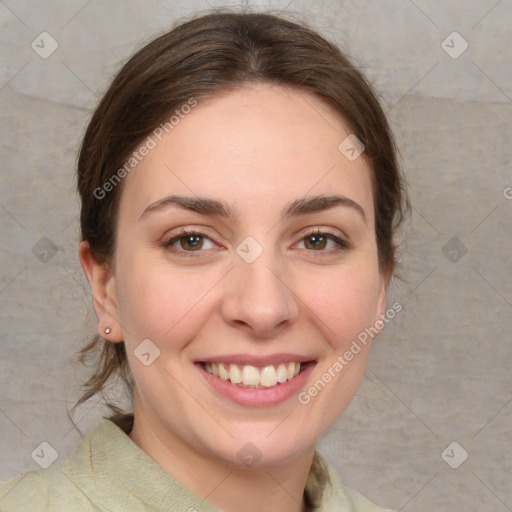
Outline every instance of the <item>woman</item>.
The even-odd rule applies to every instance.
[[[81,353],[82,361],[99,352],[98,365],[79,404],[100,392],[117,376],[123,379],[133,399],[133,414],[111,405],[115,413],[80,442],[69,461],[20,476],[1,487],[0,510],[163,510],[247,512],[257,511],[383,511],[341,483],[335,471],[315,450],[316,443],[349,404],[363,378],[373,336],[384,326],[387,287],[395,267],[394,233],[402,221],[407,202],[397,164],[392,136],[382,108],[364,77],[335,46],[304,26],[269,14],[213,12],[182,24],[143,47],[121,69],[93,115],[82,144],[78,164],[78,189],[82,200],[80,260],[91,287],[99,334]]]

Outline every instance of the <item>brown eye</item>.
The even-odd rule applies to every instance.
[[[179,253],[183,255],[192,255],[189,253],[201,253],[209,249],[213,249],[215,245],[209,237],[199,232],[189,232],[182,230],[181,232],[164,242],[163,247],[177,254]]]
[[[327,238],[323,236],[314,234],[316,235],[312,235],[305,238],[305,244],[306,248],[311,249],[323,249],[326,247],[327,243]]]
[[[189,235],[180,238],[180,245],[182,249],[187,250],[192,250],[192,251],[200,249],[203,247],[203,237],[199,235]]]
[[[304,244],[303,248],[311,252],[315,252],[319,255],[325,255],[332,254],[346,250],[350,248],[350,244],[344,240],[333,234],[319,231],[314,231],[304,236],[298,244]]]

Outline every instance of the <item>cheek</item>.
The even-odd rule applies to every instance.
[[[313,287],[310,278],[301,287],[303,291],[301,296],[309,298],[305,303],[312,314],[313,321],[317,318],[317,324],[334,349],[338,350],[343,349],[364,330],[374,324],[378,309],[378,275],[369,268],[356,269],[352,267],[335,272],[331,272],[315,277]]]
[[[119,314],[125,333],[125,342],[133,344],[145,338],[153,339],[163,350],[163,343],[169,339],[186,339],[192,335],[194,330],[200,328],[201,322],[198,316],[204,316],[209,304],[207,292],[215,286],[217,278],[206,273],[199,278],[188,273],[186,269],[176,269],[167,262],[153,261],[142,254],[138,257],[126,258],[119,264],[118,295]]]

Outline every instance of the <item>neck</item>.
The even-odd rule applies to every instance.
[[[314,454],[314,446],[289,462],[275,466],[248,469],[232,466],[223,461],[199,452],[173,433],[149,423],[144,415],[135,413],[134,425],[129,437],[173,478],[201,499],[225,512],[280,512],[284,509],[288,512],[305,512],[303,494]]]

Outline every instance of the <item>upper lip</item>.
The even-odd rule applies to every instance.
[[[239,365],[250,365],[259,367],[263,367],[268,365],[272,365],[291,362],[304,362],[313,361],[314,359],[308,356],[288,353],[280,353],[278,354],[272,354],[264,356],[255,356],[247,354],[229,354],[218,356],[205,357],[197,360],[196,362],[207,363],[213,363],[217,364],[222,363],[231,363]]]

